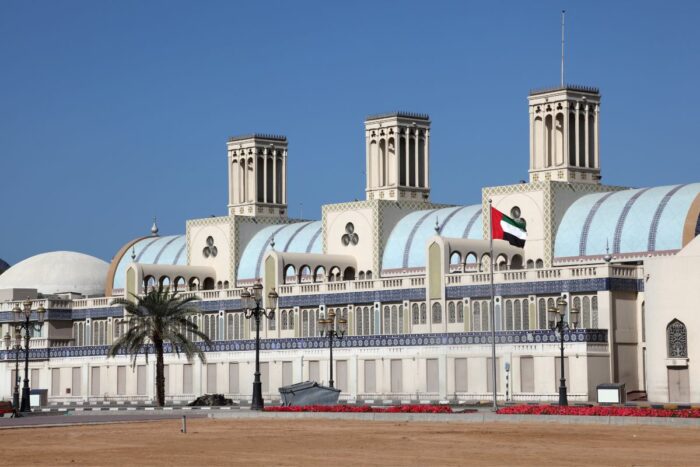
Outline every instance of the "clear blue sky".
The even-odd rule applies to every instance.
[[[0,257],[13,264],[36,253],[61,249],[85,252],[109,261],[122,244],[149,231],[152,216],[157,214],[162,234],[184,233],[187,219],[227,213],[226,138],[251,132],[281,133],[289,137],[288,186],[289,213],[296,217],[302,202],[304,217],[319,218],[321,204],[364,198],[364,116],[396,109],[429,113],[432,120],[431,149],[432,200],[458,204],[479,202],[481,186],[513,183],[528,177],[527,91],[559,83],[560,9],[567,9],[567,82],[601,87],[603,98],[601,113],[601,163],[605,183],[642,186],[700,181],[699,139],[700,2],[518,1],[509,2],[375,1],[328,2],[253,1],[0,1]]]

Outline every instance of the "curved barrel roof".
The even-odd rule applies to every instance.
[[[471,205],[416,211],[412,212],[402,218],[395,226],[389,236],[383,253],[382,270],[421,267],[425,267],[425,243],[428,238],[436,234],[435,229],[435,220],[439,222],[441,236],[455,238],[482,239],[482,205]]]
[[[309,221],[300,223],[270,225],[257,232],[244,248],[238,265],[237,276],[238,280],[256,279],[262,277],[262,263],[265,252],[272,249],[271,241],[274,237],[274,249],[279,252],[310,253],[322,253],[322,239],[321,235],[322,227],[321,221]]]
[[[554,252],[555,257],[573,257],[597,255],[604,255],[608,244],[610,253],[642,253],[669,250],[677,250],[683,247],[684,229],[689,215],[694,215],[693,227],[697,220],[697,206],[692,207],[700,192],[700,183],[687,184],[625,190],[585,195],[572,204],[566,211],[557,231]]]
[[[113,260],[111,270],[115,271],[112,279],[112,289],[124,289],[125,272],[128,265],[132,263],[132,250],[136,256],[134,262],[145,264],[182,265],[187,265],[187,248],[185,235],[172,235],[170,236],[154,236],[141,238],[127,244]]]

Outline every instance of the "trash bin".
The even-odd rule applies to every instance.
[[[30,389],[30,407],[37,407],[44,406],[48,405],[48,389]]]
[[[281,396],[282,405],[287,406],[322,405],[334,405],[338,403],[339,397],[341,391],[342,390],[320,385],[316,382],[312,381],[307,381],[278,388]]]
[[[626,392],[624,383],[605,383],[597,385],[597,402],[600,404],[622,404],[626,403]]]

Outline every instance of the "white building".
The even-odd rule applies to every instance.
[[[366,200],[323,206],[321,220],[288,219],[286,190],[287,138],[258,134],[230,139],[226,145],[229,177],[228,216],[189,220],[183,235],[159,236],[155,225],[152,234],[125,243],[108,266],[96,259],[66,252],[35,256],[16,265],[0,276],[2,333],[10,332],[10,310],[28,294],[48,310],[48,323],[31,342],[31,387],[48,389],[50,400],[151,400],[154,396],[154,362],[143,360],[132,370],[127,357],[105,358],[106,349],[124,330],[122,308],[110,306],[112,297],[141,292],[158,282],[201,297],[201,314],[194,319],[214,341],[204,365],[166,354],[166,398],[187,401],[203,393],[221,392],[237,400],[250,398],[254,364],[251,324],[239,310],[241,289],[261,280],[266,293],[274,288],[280,295],[277,317],[263,325],[262,377],[264,397],[275,399],[278,386],[306,380],[328,381],[328,342],[317,335],[317,320],[331,309],[348,320],[349,335],[339,342],[334,353],[336,385],[347,399],[438,400],[489,399],[494,382],[490,370],[490,279],[488,199],[498,210],[527,221],[528,239],[523,249],[495,240],[495,311],[499,397],[515,400],[556,400],[559,374],[559,338],[548,328],[547,311],[560,296],[581,312],[580,328],[565,334],[565,369],[570,400],[594,400],[598,383],[622,382],[631,396],[645,393],[654,401],[700,402],[700,371],[690,371],[690,356],[700,353],[686,337],[700,326],[694,311],[699,269],[700,183],[637,189],[602,185],[599,140],[600,95],[597,89],[568,85],[529,94],[530,141],[529,182],[483,188],[482,199],[460,207],[434,203],[430,196],[430,118],[426,115],[400,112],[369,117],[365,122]],[[14,353],[0,352],[0,397],[11,397]],[[96,297],[95,280],[103,292]]]

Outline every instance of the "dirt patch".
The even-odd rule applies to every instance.
[[[11,461],[15,465],[227,465],[235,464],[264,465],[495,465],[697,465],[700,457],[700,427],[613,426],[545,424],[463,424],[321,420],[234,420],[208,419],[188,420],[188,434],[180,434],[181,421],[175,419],[144,423],[7,430],[2,432],[3,446],[21,446],[22,454],[10,459],[4,455],[0,463]]]

